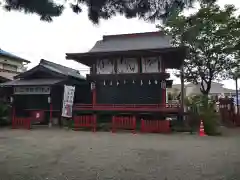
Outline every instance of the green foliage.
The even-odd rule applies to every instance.
[[[157,19],[164,19],[170,15],[178,9],[181,10],[185,7],[191,6],[191,5],[194,0],[187,1],[183,0],[121,0],[78,0],[74,1],[66,0],[59,1],[45,0],[2,0],[4,6],[6,10],[18,10],[23,11],[26,13],[35,13],[39,15],[42,20],[51,21],[53,17],[61,15],[63,11],[69,4],[73,11],[73,12],[78,13],[82,12],[82,8],[87,5],[89,19],[94,23],[98,23],[100,19],[108,19],[118,14],[123,15],[128,18],[138,17],[147,20],[153,21]]]
[[[211,84],[213,80],[220,80],[229,78],[229,73],[240,63],[238,58],[236,58],[239,53],[238,43],[240,42],[240,17],[235,17],[236,10],[233,5],[227,5],[223,8],[220,8],[216,3],[211,3],[201,2],[200,4],[201,8],[195,13],[189,16],[181,15],[177,13],[169,18],[168,22],[163,26],[159,26],[164,32],[172,37],[172,44],[176,46],[183,45],[188,47],[189,49],[188,55],[184,63],[184,75],[185,81],[196,84],[200,83],[201,87],[200,89],[203,94],[207,95],[211,88]]]
[[[217,135],[219,134],[218,129],[219,121],[219,117],[216,111],[215,110],[215,102],[212,100],[208,98],[209,97],[204,95],[200,95],[198,96],[192,96],[185,100],[185,104],[188,108],[188,111],[191,115],[190,119],[188,123],[192,130],[193,131],[199,130],[200,120],[202,120],[203,121],[206,134],[211,135]]]
[[[68,129],[72,129],[74,127],[74,123],[73,119],[66,118],[62,117],[61,120],[62,126],[68,128]]]
[[[2,126],[9,125],[10,123],[10,110],[9,106],[5,105],[7,104],[0,103],[0,126]]]
[[[199,114],[201,119],[203,120],[205,131],[208,135],[216,135],[218,134],[217,130],[219,117],[216,111],[215,110],[215,102],[211,100],[206,96],[202,96],[200,100],[201,104],[200,103]]]

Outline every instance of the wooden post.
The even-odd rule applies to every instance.
[[[165,108],[166,106],[166,88],[162,88],[162,103],[164,106]]]
[[[11,109],[11,114],[12,118],[11,116],[12,122],[12,128],[16,128],[15,114],[15,109],[14,102],[14,98],[12,97],[10,97]]]
[[[162,98],[162,104],[165,108],[166,106],[166,81],[162,81],[161,84],[162,96],[161,94]]]
[[[141,119],[141,132],[145,132],[145,124],[143,119]]]
[[[92,101],[92,104],[95,105],[96,105],[96,89],[93,89],[92,94],[92,99],[93,97]]]
[[[92,97],[92,104],[93,106],[96,105],[96,86],[94,82],[91,83]]]
[[[13,104],[12,105],[12,127],[13,129],[16,128],[15,114],[15,108]]]
[[[52,109],[52,103],[50,103],[50,122],[52,125],[52,111],[53,107]]]
[[[116,120],[115,122],[115,116],[112,116],[112,128],[111,126],[112,130],[112,133],[115,133],[115,124]]]
[[[50,112],[49,117],[49,127],[52,127],[52,105],[51,96],[48,97],[49,109],[50,111],[49,114]]]
[[[135,134],[136,134],[136,116],[133,116],[131,120],[133,121],[133,128],[132,133]]]

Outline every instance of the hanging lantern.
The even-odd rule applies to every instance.
[[[161,88],[164,89],[166,88],[166,83],[167,82],[163,81],[161,83]]]
[[[103,84],[105,87],[106,83],[105,80],[104,80]]]
[[[141,85],[143,85],[143,81],[141,79]]]
[[[10,100],[10,102],[13,103],[14,99],[11,95]]]
[[[96,87],[96,86],[94,82],[91,82],[91,90],[95,89]]]
[[[117,85],[118,87],[119,83],[117,80]]]
[[[49,105],[51,102],[51,97],[49,95],[48,100]]]
[[[158,82],[159,81],[155,80],[155,84],[158,84]]]
[[[124,79],[124,84],[126,84],[126,81]]]
[[[112,81],[110,81],[110,86],[112,86]]]
[[[135,84],[135,83],[134,79],[132,83]]]
[[[150,86],[151,82],[149,79],[149,84]]]

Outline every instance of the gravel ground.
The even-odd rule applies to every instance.
[[[23,130],[14,130],[0,129],[0,180],[39,180],[43,179],[54,180],[93,180],[97,179],[102,180],[184,180],[240,180],[240,131],[234,129],[235,133],[220,137],[199,137],[194,135],[182,134],[163,135],[155,134],[143,134],[119,133],[113,134],[109,132],[77,132],[65,130],[49,129],[35,129],[31,131]]]

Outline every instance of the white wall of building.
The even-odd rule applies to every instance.
[[[21,62],[21,61],[9,58],[8,57],[0,56],[0,76],[4,77],[8,79],[13,79],[13,77],[20,73],[25,71],[27,69],[24,66],[23,62]]]
[[[211,86],[210,92],[209,95],[217,95],[224,94],[228,95],[232,93],[233,94],[235,94],[235,90],[228,89],[223,87],[223,84],[219,83],[213,82]],[[200,84],[196,85],[195,85],[191,83],[185,85],[185,96],[197,95],[201,94],[200,87],[201,87]],[[173,85],[173,87],[168,89],[168,92],[173,94],[180,93],[181,91],[181,85],[179,84],[175,84],[177,85]]]

